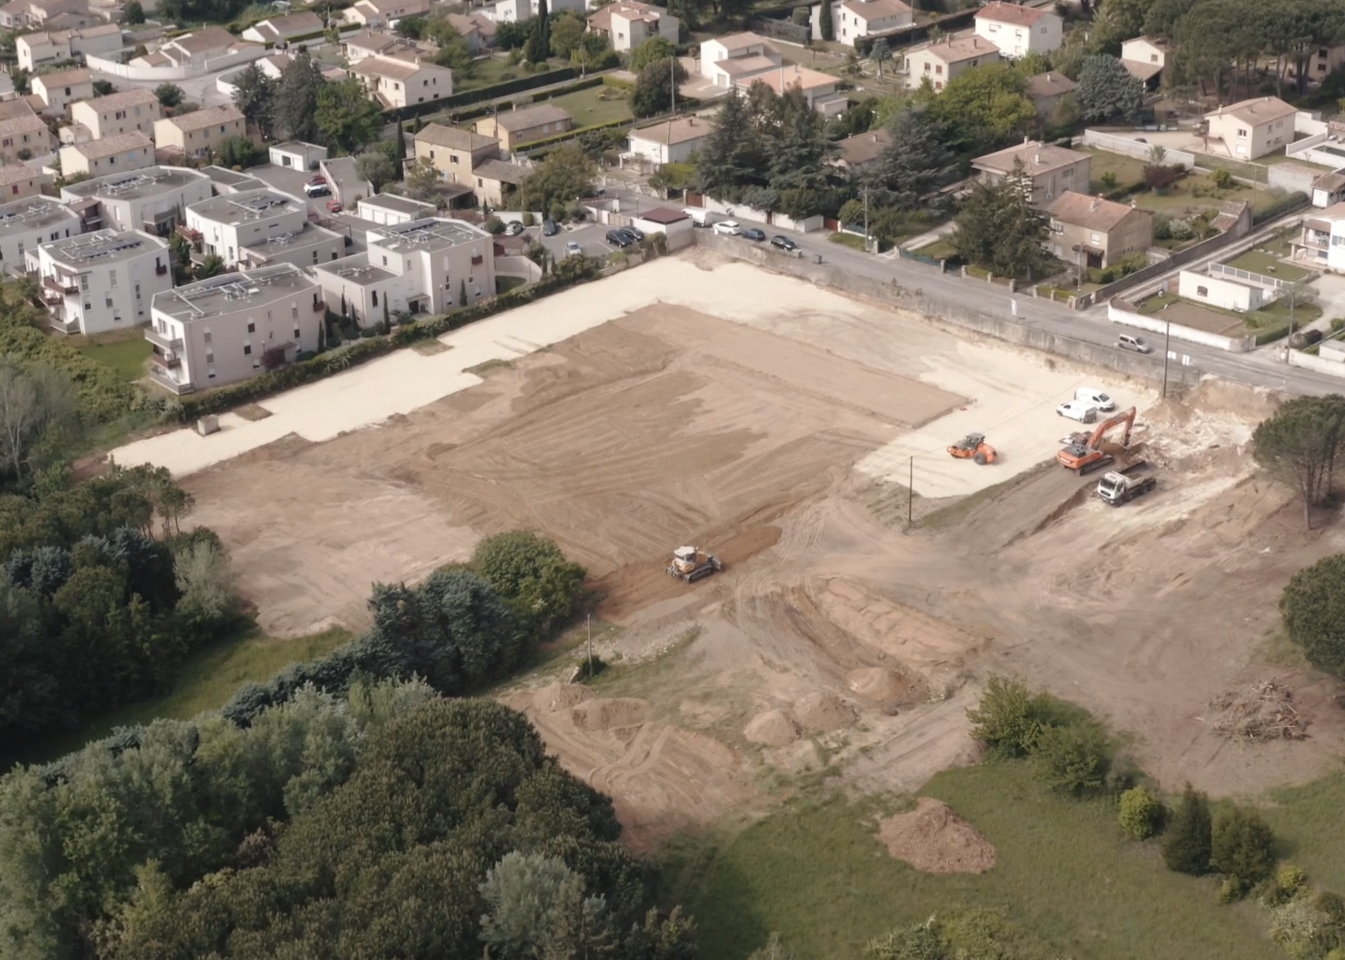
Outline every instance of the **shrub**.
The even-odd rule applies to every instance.
[[[1280,600],[1280,609],[1289,638],[1303,650],[1308,661],[1318,668],[1338,676],[1345,675],[1345,594],[1339,587],[1345,580],[1345,553],[1327,557],[1296,573],[1285,587]]]
[[[1224,168],[1218,168],[1211,173],[1209,178],[1212,184],[1219,189],[1228,189],[1232,187],[1234,183],[1234,179],[1232,173],[1228,170]]]
[[[1186,241],[1192,239],[1194,233],[1192,229],[1186,222],[1179,220],[1170,221],[1169,232],[1171,239],[1179,241]]]
[[[1043,695],[1033,696],[1020,681],[992,674],[977,708],[967,711],[967,716],[974,724],[971,734],[974,739],[987,745],[992,754],[1002,757],[1019,757],[1028,755],[1034,747],[1045,717],[1047,701]]]
[[[1144,167],[1144,177],[1146,185],[1151,189],[1157,191],[1163,191],[1170,187],[1177,177],[1175,171],[1170,167],[1161,164],[1151,163]]]
[[[1106,171],[1101,176],[1101,181],[1103,185],[1109,189],[1115,189],[1118,183],[1118,175],[1113,171]]]
[[[1103,731],[1094,723],[1085,722],[1064,726],[1047,724],[1041,727],[1033,747],[1033,756],[1039,778],[1051,788],[1070,793],[1076,796],[1096,791],[1103,785],[1108,763],[1109,744]]]
[[[484,228],[493,235],[499,235],[504,232],[505,226],[502,220],[498,217],[492,216],[484,223]]]
[[[522,223],[524,227],[531,227],[535,225],[535,218],[531,212],[524,212],[522,215]]]
[[[1274,836],[1270,828],[1260,816],[1253,812],[1236,807],[1221,813],[1215,818],[1211,832],[1210,865],[1215,871],[1224,874],[1237,884],[1241,893],[1268,876],[1274,864]]]
[[[1164,240],[1172,238],[1172,218],[1160,215],[1154,218],[1153,233],[1154,240]]]
[[[1144,787],[1136,787],[1124,792],[1120,798],[1119,824],[1127,835],[1137,840],[1144,840],[1156,834],[1161,826],[1164,810],[1162,802]]]
[[[535,627],[544,635],[549,634],[553,627],[566,621],[573,615],[582,592],[586,571],[578,564],[567,561],[555,542],[530,531],[513,531],[486,538],[478,544],[471,561],[472,567],[498,594],[524,624]]]
[[[1207,798],[1188,785],[1170,821],[1163,846],[1163,860],[1170,870],[1193,875],[1202,875],[1209,870],[1211,853],[1211,816]]]

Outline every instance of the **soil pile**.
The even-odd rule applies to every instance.
[[[825,732],[852,726],[856,720],[855,711],[849,704],[836,697],[813,692],[800,699],[795,705],[793,712],[799,723],[803,728],[810,731]]]
[[[996,861],[996,849],[968,823],[957,816],[943,802],[930,798],[920,798],[914,811],[888,818],[880,823],[879,836],[891,855],[908,863],[917,869],[932,873],[982,873],[992,868]]]
[[[880,702],[894,700],[905,694],[911,686],[907,681],[892,670],[878,667],[868,667],[852,670],[847,675],[847,684],[850,690],[859,696],[869,700]]]
[[[637,726],[648,718],[651,706],[647,701],[633,698],[588,699],[571,710],[571,718],[576,728],[586,731],[605,730],[624,727]]]
[[[1297,711],[1292,701],[1292,693],[1272,680],[1252,684],[1248,687],[1224,693],[1211,701],[1211,726],[1216,733],[1227,738],[1257,742],[1279,739],[1299,740],[1306,737],[1306,721]]]
[[[798,738],[800,732],[797,723],[786,711],[775,709],[758,715],[750,721],[744,731],[745,737],[751,742],[770,747],[781,747],[786,746]]]
[[[593,697],[591,691],[581,685],[556,682],[537,689],[533,696],[533,704],[538,711],[552,712],[569,709]]]

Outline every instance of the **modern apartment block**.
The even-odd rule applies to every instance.
[[[51,314],[51,325],[62,332],[90,334],[146,323],[154,294],[172,288],[168,242],[144,232],[103,230],[45,243],[25,254],[28,272],[38,273],[42,296]]]
[[[315,267],[313,271],[333,311],[346,313],[363,326],[372,325],[397,312],[434,314],[447,312],[461,305],[464,294],[467,306],[496,293],[492,239],[489,233],[463,221],[439,218],[425,218],[368,230],[366,252]]]
[[[79,216],[67,206],[50,197],[35,196],[0,205],[0,267],[6,274],[17,275],[27,271],[26,256],[28,251],[36,250],[42,243],[52,242],[80,234],[83,230]]]
[[[152,300],[152,322],[145,335],[153,346],[151,377],[156,382],[178,394],[239,381],[295,361],[300,353],[316,351],[326,308],[318,284],[293,264],[283,264],[246,271],[230,273],[157,293]]]
[[[342,235],[309,222],[307,204],[287,195],[264,188],[215,197],[192,205],[186,211],[187,235],[203,256],[216,255],[223,258],[226,268],[257,266],[274,263],[287,263],[308,267],[338,259],[345,253],[345,241]]]
[[[139,230],[167,238],[179,224],[184,224],[186,206],[211,198],[213,192],[211,177],[192,169],[164,166],[154,166],[126,173],[113,174],[63,186],[60,198],[79,214],[87,230],[111,229],[120,230]]]

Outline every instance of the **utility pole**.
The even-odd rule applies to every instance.
[[[908,525],[912,523],[913,519],[913,502],[914,498],[913,479],[913,455],[909,457],[908,470]]]
[[[592,680],[593,674],[593,659],[592,646],[591,623],[591,614],[586,614],[587,636],[588,677]]]
[[[866,184],[863,191],[864,214],[864,226],[865,252],[870,252],[869,222],[868,219],[868,189]],[[823,1],[828,3],[828,0]]]
[[[1294,324],[1297,293],[1296,285],[1290,287],[1289,292],[1290,314],[1290,318],[1285,350],[1285,361],[1287,365],[1290,361],[1290,352],[1292,349],[1292,339],[1294,332]]]
[[[676,85],[676,76],[677,58],[675,54],[670,60],[670,81],[671,103],[671,113],[676,114],[676,96],[677,92]]]
[[[1170,332],[1171,322],[1169,317],[1166,321],[1163,379],[1161,399],[1166,399],[1167,393],[1168,369],[1170,353]]]

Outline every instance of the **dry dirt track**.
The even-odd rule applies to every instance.
[[[1145,391],[1023,354],[956,340],[913,319],[837,300],[835,311],[784,309],[794,283],[736,267],[730,276],[759,284],[761,312],[720,319],[674,305],[652,305],[492,372],[485,383],[382,425],[317,444],[288,439],[187,478],[198,504],[195,517],[225,537],[267,630],[299,634],[331,618],[359,630],[370,581],[413,579],[444,562],[466,559],[479,536],[514,527],[538,528],[588,567],[604,599],[598,615],[621,628],[601,649],[610,660],[640,661],[669,646],[674,650],[597,688],[597,705],[546,677],[510,693],[569,767],[612,794],[636,844],[654,844],[682,827],[753,807],[761,762],[792,770],[838,763],[855,788],[913,790],[938,769],[973,757],[964,715],[987,671],[1009,670],[1096,711],[1131,738],[1138,762],[1169,785],[1187,779],[1217,794],[1246,793],[1320,772],[1339,726],[1323,690],[1256,661],[1287,574],[1334,548],[1329,534],[1305,540],[1283,490],[1252,480],[1243,445],[1259,411],[1211,388],[1190,402],[1151,408]],[[1142,405],[1140,438],[1161,472],[1159,493],[1118,511],[1087,497],[1090,483],[1054,466],[1028,473],[1064,430],[1052,407],[1085,382]],[[1214,738],[1202,715],[1209,698],[1240,682],[1270,675],[1286,678],[1314,718],[1313,739],[1248,748]],[[902,463],[914,451],[931,495],[919,512],[955,501],[948,494],[1014,478],[936,527],[904,533],[884,508],[886,463]],[[725,574],[689,587],[662,574],[670,548],[690,541],[715,549],[728,565]],[[990,420],[1007,459],[1003,469],[949,461],[939,444]],[[818,696],[836,707],[819,721]]]

